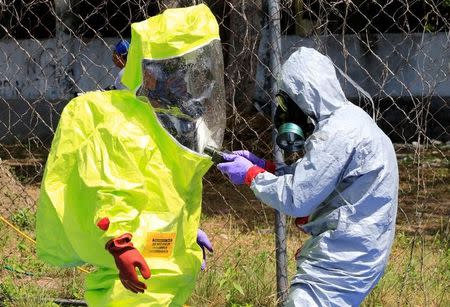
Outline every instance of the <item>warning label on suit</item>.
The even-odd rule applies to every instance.
[[[162,257],[167,258],[171,256],[173,251],[174,245],[175,243],[176,233],[165,233],[153,232],[148,234],[147,239],[147,243],[145,247],[143,252],[144,256],[151,257]]]

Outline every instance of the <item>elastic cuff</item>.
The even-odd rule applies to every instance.
[[[259,174],[266,171],[266,170],[258,166],[254,165],[247,171],[244,182],[246,185],[250,186],[254,178]]]
[[[105,248],[111,252],[115,251],[119,251],[125,248],[129,247],[133,247],[133,245],[131,241],[132,237],[131,233],[126,233],[116,238],[112,239],[106,243]]]
[[[297,217],[295,220],[295,224],[299,230],[303,232],[304,233],[308,234],[308,233],[303,227],[303,225],[307,224],[309,220],[309,216],[306,216],[302,217]]]
[[[265,163],[265,167],[263,168],[269,172],[274,174],[276,169],[276,164],[272,161],[270,160],[266,160]]]
[[[297,217],[295,220],[295,224],[296,226],[300,226],[305,224],[308,223],[309,219],[309,216],[306,216],[302,217]]]

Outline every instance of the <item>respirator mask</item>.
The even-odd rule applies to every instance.
[[[276,139],[276,143],[282,150],[290,152],[296,152],[301,150],[304,146],[305,141],[314,130],[314,126],[310,117],[306,115],[290,97],[284,92],[280,91],[275,97],[277,106],[274,118],[274,125],[278,132]]]

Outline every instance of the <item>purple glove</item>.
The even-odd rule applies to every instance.
[[[228,162],[221,163],[217,164],[217,168],[223,173],[227,175],[234,184],[244,184],[245,178],[248,171],[254,164],[245,158],[234,154],[222,154],[222,158]]]
[[[265,168],[266,162],[266,160],[261,158],[260,158],[251,152],[246,150],[241,150],[237,151],[233,151],[233,154],[238,155],[244,157],[254,164],[262,168]]]
[[[212,254],[213,250],[213,248],[211,243],[205,232],[200,229],[198,229],[197,236],[197,243],[201,248],[203,252],[203,260],[201,265],[201,269],[202,271],[205,270],[206,266],[206,255],[205,248],[209,250]]]
[[[229,176],[230,180],[235,184],[239,185],[244,184],[246,175],[248,171],[254,164],[244,157],[238,155],[232,154],[223,154],[222,156],[227,162],[221,163],[217,165],[217,168],[223,173]]]

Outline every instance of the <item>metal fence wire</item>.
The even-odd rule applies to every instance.
[[[79,304],[83,297],[84,272],[76,269],[55,268],[40,261],[36,256],[34,245],[35,212],[44,165],[62,109],[78,93],[104,89],[113,84],[118,71],[111,59],[113,45],[121,38],[130,38],[130,24],[157,14],[168,8],[207,3],[219,22],[224,59],[227,108],[227,127],[223,147],[228,150],[247,149],[267,159],[273,159],[272,128],[270,117],[270,103],[274,93],[275,73],[290,54],[301,46],[313,47],[330,57],[336,66],[341,84],[348,99],[368,112],[395,144],[400,173],[399,207],[396,237],[386,274],[364,302],[363,306],[450,306],[450,260],[449,236],[450,196],[449,164],[450,142],[450,0],[325,1],[321,0],[186,1],[102,0],[0,0],[0,225],[0,306],[45,306],[55,302],[59,304]],[[286,287],[285,280],[276,274],[276,248],[284,245],[275,245],[274,212],[256,199],[247,187],[235,187],[213,167],[204,178],[202,226],[213,242],[216,251],[208,259],[208,269],[201,274],[188,304],[192,306],[275,306],[284,297],[276,291]],[[287,259],[281,263],[291,279],[296,269],[294,253],[308,237],[296,230],[288,217],[286,230]],[[285,155],[287,162],[299,159],[298,155]],[[279,61],[274,63],[274,53],[279,50]]]

